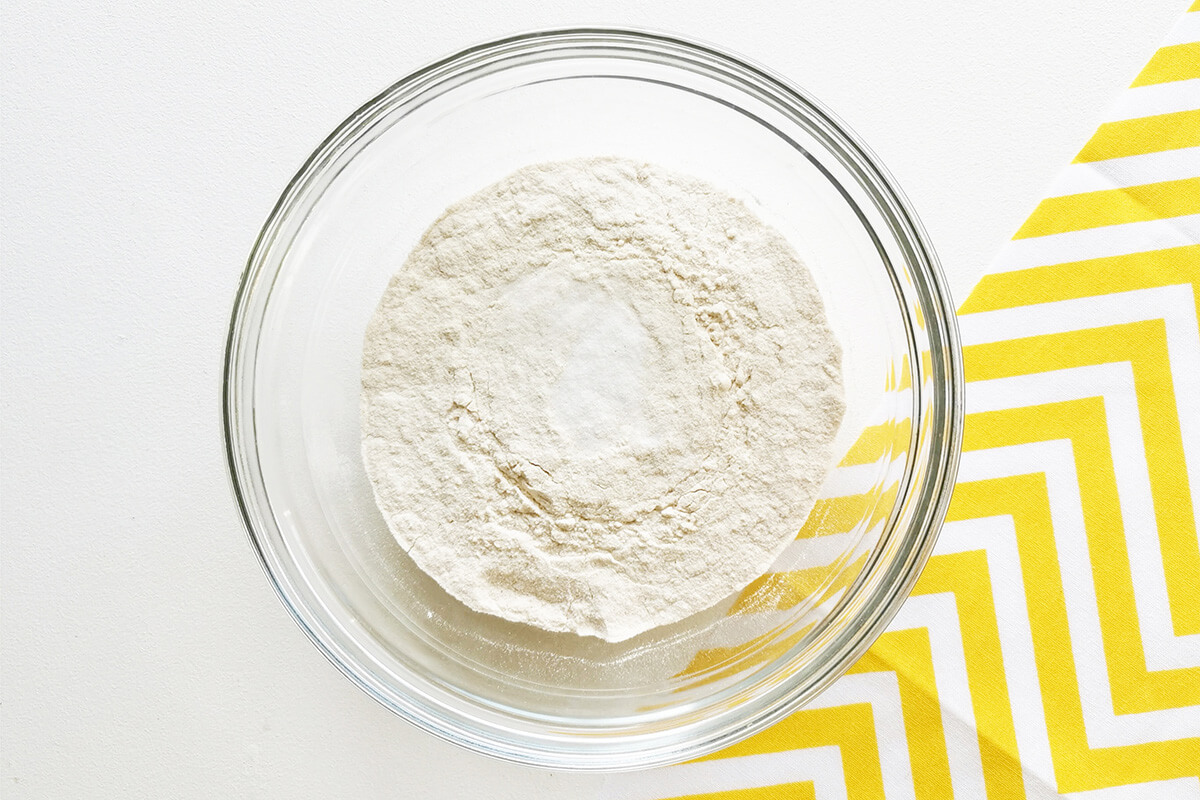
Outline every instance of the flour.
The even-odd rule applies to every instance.
[[[811,276],[785,240],[742,205],[704,182],[643,163],[604,157],[531,165],[452,206],[431,226],[390,283],[368,328],[364,343],[362,408],[363,455],[378,504],[392,533],[420,568],[472,609],[548,629],[619,641],[710,607],[759,576],[794,538],[810,510],[831,460],[830,447],[843,413],[840,355]]]

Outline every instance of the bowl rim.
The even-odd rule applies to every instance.
[[[478,43],[434,61],[396,81],[354,111],[321,142],[287,184],[256,237],[237,288],[225,344],[221,391],[223,439],[229,485],[253,551],[281,603],[317,649],[342,673],[376,701],[419,728],[465,748],[514,763],[556,769],[615,771],[665,765],[711,753],[759,732],[794,712],[847,671],[878,638],[907,598],[932,550],[949,506],[961,454],[965,390],[960,342],[953,302],[929,237],[896,181],[855,132],[812,96],[777,73],[722,47],[675,34],[634,27],[566,27],[535,30]],[[601,48],[619,45],[670,60],[686,54],[724,68],[741,89],[767,90],[820,127],[824,144],[852,171],[890,223],[916,291],[929,340],[929,370],[942,379],[931,381],[929,426],[912,425],[909,463],[902,485],[907,488],[914,463],[926,447],[931,456],[917,497],[897,498],[888,527],[905,503],[911,504],[910,536],[900,543],[903,558],[894,558],[867,608],[872,611],[852,633],[830,643],[840,645],[815,681],[782,680],[761,696],[755,712],[702,738],[687,743],[598,753],[539,746],[535,735],[522,744],[490,734],[488,725],[468,731],[452,717],[413,701],[408,695],[385,692],[310,615],[267,538],[258,531],[250,472],[257,468],[257,444],[241,437],[241,368],[246,360],[246,325],[251,297],[263,272],[266,256],[295,203],[335,156],[375,121],[386,102],[409,96],[482,62],[532,54],[546,47],[573,45]],[[917,382],[913,375],[914,418],[924,419]],[[243,464],[244,452],[255,452],[254,464]],[[909,330],[910,353],[915,343]]]

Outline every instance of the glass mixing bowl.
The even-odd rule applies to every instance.
[[[707,45],[637,31],[580,29],[531,33],[471,48],[409,75],[350,116],[314,153],[285,190],[254,246],[237,296],[227,344],[223,409],[228,459],[234,490],[258,557],[288,610],[321,651],[368,694],[406,719],[455,743],[504,759],[562,769],[621,769],[672,763],[717,750],[780,720],[838,677],[869,647],[903,602],[929,555],[951,494],[961,439],[963,386],[953,308],[928,239],[892,179],[848,129],[805,93],[762,69]],[[388,281],[426,228],[447,205],[532,162],[599,154],[643,159],[708,181],[739,197],[788,238],[814,275],[843,348],[847,411],[823,495],[799,535],[767,573],[733,597],[714,597],[712,609],[621,643],[542,631],[469,610],[418,569],[390,535],[373,499],[359,450],[360,360],[364,329]]]

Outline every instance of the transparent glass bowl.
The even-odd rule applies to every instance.
[[[381,704],[436,735],[497,758],[562,769],[621,769],[673,763],[717,750],[762,729],[806,702],[854,663],[896,613],[928,557],[949,501],[961,442],[962,373],[952,304],[926,235],[892,180],[848,129],[802,91],[737,57],[677,38],[626,30],[560,30],[523,35],[471,48],[405,77],[352,115],[316,151],[285,190],[254,246],[237,297],[227,345],[224,396],[226,446],[235,493],[256,551],[285,605],[322,653]],[[848,408],[822,498],[798,537],[767,574],[733,597],[713,598],[713,609],[620,643],[541,631],[469,610],[416,568],[392,538],[375,506],[359,453],[360,351],[365,327],[389,279],[428,225],[451,203],[531,162],[590,155],[617,155],[649,161],[706,180],[739,196],[789,239],[814,274],[843,347]]]

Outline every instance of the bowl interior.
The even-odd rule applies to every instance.
[[[595,756],[606,766],[630,765],[659,747],[686,757],[682,743],[721,720],[731,725],[750,707],[764,708],[845,668],[829,655],[859,631],[913,553],[910,509],[929,461],[946,455],[920,438],[931,417],[938,374],[931,364],[922,293],[910,270],[913,246],[856,162],[806,110],[762,90],[717,57],[671,42],[608,37],[533,37],[469,51],[401,82],[352,117],[315,155],[283,197],[252,257],[231,340],[230,391],[234,472],[257,546],[287,603],[329,656],[381,701],[434,731],[503,756],[547,764]],[[648,161],[707,180],[739,197],[788,238],[814,275],[843,348],[847,409],[822,499],[793,543],[764,577],[698,615],[620,643],[541,631],[469,610],[420,571],[393,540],[374,502],[359,452],[360,351],[365,327],[391,275],[444,207],[529,163],[588,155],[616,155]]]

